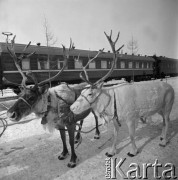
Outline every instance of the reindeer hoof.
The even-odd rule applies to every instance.
[[[76,167],[77,163],[79,160],[77,157],[76,162],[69,162],[67,166],[70,168],[72,168]]]
[[[108,157],[112,157],[116,154],[113,154],[113,155],[107,152],[104,154]]]
[[[129,152],[126,154],[130,157],[133,157],[137,155],[138,153],[138,151],[135,155]]]
[[[165,141],[164,142],[162,138],[162,142],[159,143],[159,146],[163,147],[167,147],[166,146],[169,142],[169,140]],[[160,140],[161,140],[161,139],[160,138]]]
[[[100,135],[96,135],[95,134],[94,139],[100,139]]]
[[[62,160],[66,159],[69,154],[70,153],[63,154],[62,152],[60,156],[58,156],[59,161],[60,160]]]
[[[79,143],[79,139],[75,139],[75,142],[73,143],[78,144]]]
[[[75,142],[73,143],[78,144],[80,141],[81,143],[82,137],[82,136],[78,137],[76,137],[75,140]]]
[[[76,163],[70,162],[70,164],[69,162],[67,166],[70,168],[72,168],[76,167]]]
[[[167,144],[163,144],[159,143],[160,148],[161,147],[165,147],[166,145]]]

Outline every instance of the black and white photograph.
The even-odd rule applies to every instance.
[[[0,0],[0,180],[102,180],[115,179],[120,180],[129,179],[140,180],[144,179],[153,180],[171,180],[178,179],[178,32],[178,0]]]

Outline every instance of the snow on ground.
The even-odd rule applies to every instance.
[[[35,118],[34,114],[32,114],[23,120],[35,119],[29,123],[13,125],[9,126],[3,135],[0,139],[0,180],[67,180],[76,179],[87,180],[94,179],[101,180],[105,179],[105,155],[112,143],[111,139],[113,130],[112,123],[108,126],[108,132],[106,127],[101,127],[101,140],[93,140],[94,132],[87,134],[83,134],[83,140],[81,145],[75,150],[80,160],[78,165],[73,169],[68,168],[66,164],[70,161],[70,156],[66,159],[62,161],[58,161],[58,156],[62,150],[62,144],[58,130],[51,134],[43,129],[40,123],[40,119]],[[131,158],[126,155],[130,148],[127,128],[124,124],[118,136],[117,154],[115,156],[118,160],[121,158],[126,158],[126,160],[121,167],[125,173],[129,168],[130,163],[137,163],[141,166],[144,163],[154,163],[156,159],[163,164],[163,167],[159,169],[159,175],[163,172],[165,163],[173,163],[175,166],[175,172],[178,177],[178,114],[177,108],[178,106],[178,77],[168,79],[167,82],[171,84],[175,91],[175,101],[172,112],[170,117],[171,121],[171,125],[169,130],[170,142],[164,149],[158,145],[162,126],[162,120],[159,115],[155,115],[150,118],[147,125],[140,123],[137,129],[136,139],[136,143],[141,152],[138,155],[132,158]],[[84,131],[88,130],[94,127],[94,119],[92,113],[84,120]],[[153,180],[153,169],[149,168],[148,171],[148,179]],[[15,101],[6,102],[6,106],[11,106]],[[121,179],[118,173],[116,178]],[[8,121],[8,123],[13,123]]]
[[[5,89],[1,91],[0,92],[0,98],[8,97],[15,96],[17,95],[12,91],[14,90],[7,88],[9,89]]]

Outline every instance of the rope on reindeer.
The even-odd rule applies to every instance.
[[[6,118],[1,118],[0,116],[0,121],[2,122],[3,126],[0,126],[4,128],[3,129],[1,133],[0,132],[0,137],[1,137],[7,128],[8,124],[6,120]]]

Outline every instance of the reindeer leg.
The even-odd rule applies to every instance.
[[[98,118],[92,109],[92,112],[95,118],[96,128],[94,139],[100,139],[100,133],[98,123]]]
[[[75,152],[74,143],[75,128],[75,124],[72,124],[67,126],[69,137],[69,141],[71,148],[71,158],[69,164],[68,162],[68,167],[73,168],[76,166],[78,160],[77,156]]]
[[[60,127],[60,131],[59,129],[61,137],[63,145],[63,150],[61,154],[61,155],[58,156],[58,159],[61,160],[67,159],[65,158],[69,155],[66,142],[66,134],[64,129],[66,128],[64,127]]]
[[[78,130],[77,135],[75,137],[75,144],[79,143],[79,142],[81,139],[81,133],[80,132],[82,128],[83,122],[83,120],[80,121],[80,126]]]
[[[159,144],[160,146],[165,147],[169,141],[168,142],[167,135],[168,130],[169,126],[169,123],[170,119],[169,118],[169,114],[165,114],[167,115],[163,115],[163,124],[162,135],[161,139],[162,138],[160,143]]]
[[[161,115],[163,119],[163,123],[162,132],[160,138],[161,142],[164,138],[165,127],[166,123],[165,125],[165,119],[162,111],[161,111],[157,113]]]
[[[114,137],[113,144],[109,152],[105,152],[107,153],[105,154],[107,157],[111,157],[115,155],[116,153],[116,146],[118,134],[119,129],[119,125],[116,119],[116,118],[113,119],[114,125]]]
[[[132,157],[136,155],[137,153],[138,155],[138,150],[135,143],[135,124],[136,124],[135,120],[128,120],[127,125],[128,125],[129,133],[130,138],[132,147],[132,151],[127,153],[128,156]]]

